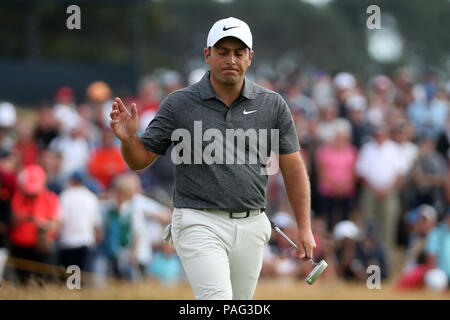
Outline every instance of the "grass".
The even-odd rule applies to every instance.
[[[450,300],[450,292],[438,293],[427,290],[401,291],[395,289],[393,283],[382,283],[380,290],[370,290],[363,284],[352,284],[339,281],[331,282],[317,282],[311,286],[302,281],[294,281],[272,280],[260,279],[254,298],[258,300],[335,300],[339,299],[348,300],[426,300],[430,299],[437,300]],[[63,285],[49,284],[41,287],[36,284],[32,284],[26,287],[19,287],[5,282],[0,289],[0,299],[27,299],[76,300],[80,299],[91,300],[114,300],[118,299],[127,300],[140,300],[144,299],[155,300],[186,300],[194,298],[190,286],[186,283],[168,286],[163,285],[155,280],[150,279],[135,283],[117,282],[111,282],[103,288],[83,287],[79,290],[69,290]]]
[[[395,288],[395,281],[400,273],[404,260],[404,254],[402,250],[395,250],[396,269],[394,267],[392,280],[381,283],[381,289],[368,289],[365,283],[351,283],[333,279],[324,274],[311,286],[301,280],[260,278],[253,298],[259,300],[450,300],[450,291],[442,293],[434,292],[426,289],[414,290],[399,290]],[[188,283],[182,283],[174,285],[165,285],[151,278],[133,283],[114,280],[109,280],[105,287],[99,288],[84,286],[79,290],[69,290],[65,284],[47,284],[43,286],[33,283],[25,287],[16,286],[4,280],[0,289],[0,300],[36,299],[51,300],[76,300],[80,299],[87,300],[186,300],[195,299]]]

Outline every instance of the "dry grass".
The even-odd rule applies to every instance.
[[[253,299],[262,300],[450,300],[450,291],[439,293],[424,289],[418,290],[399,290],[395,288],[394,283],[400,273],[404,260],[403,250],[395,250],[395,265],[392,280],[381,284],[381,289],[369,290],[364,283],[351,283],[334,280],[325,274],[311,286],[304,281],[288,279],[260,279]],[[0,299],[29,299],[72,300],[82,299],[87,300],[183,300],[195,299],[188,283],[166,286],[155,280],[149,279],[133,283],[110,280],[104,288],[97,288],[84,286],[79,290],[69,290],[65,285],[49,284],[42,287],[36,284],[32,284],[26,287],[20,287],[4,281],[0,289]]]
[[[365,285],[334,282],[322,283],[318,280],[312,287],[302,281],[291,281],[269,280],[262,279],[259,283],[254,298],[260,300],[328,300],[345,299],[358,300],[362,299],[369,300],[384,300],[397,299],[401,300],[434,299],[450,300],[450,293],[437,293],[425,290],[409,291],[397,291],[391,283],[383,283],[380,290],[369,290]],[[87,287],[80,290],[69,290],[63,285],[47,285],[43,287],[32,285],[25,288],[17,287],[5,282],[0,289],[0,299],[53,299],[57,300],[64,299],[75,300],[79,299],[94,300],[112,299],[133,300],[147,299],[152,300],[182,300],[194,298],[191,290],[188,284],[183,284],[171,286],[165,286],[153,280],[148,280],[135,283],[111,283],[103,288],[91,288]]]

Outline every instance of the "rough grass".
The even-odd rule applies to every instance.
[[[260,300],[327,300],[346,299],[357,300],[387,300],[394,299],[398,300],[437,299],[450,299],[450,292],[438,293],[426,290],[400,291],[394,288],[393,283],[382,283],[380,290],[370,290],[363,284],[351,284],[338,281],[322,283],[318,280],[312,287],[302,281],[265,280],[261,279],[258,285],[254,298]],[[134,283],[111,282],[103,288],[83,287],[79,290],[69,290],[63,285],[50,284],[40,287],[34,284],[24,287],[18,287],[4,282],[0,290],[0,299],[44,299],[67,300],[77,299],[96,300],[110,299],[139,300],[143,299],[156,300],[179,300],[194,299],[192,292],[188,284],[165,286],[154,280],[146,280]]]

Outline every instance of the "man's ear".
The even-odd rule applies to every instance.
[[[209,60],[211,51],[211,48],[204,48],[204,53],[205,61],[208,65],[209,64]]]
[[[247,66],[250,66],[253,58],[254,52],[255,51],[251,50],[249,52],[249,65]]]

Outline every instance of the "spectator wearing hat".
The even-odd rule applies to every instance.
[[[13,129],[17,119],[16,108],[12,103],[8,102],[0,102],[0,147],[6,150],[10,150],[12,145],[14,141],[11,135],[12,129]]]
[[[425,249],[427,236],[432,229],[436,226],[437,218],[436,210],[431,205],[424,204],[412,209],[406,214],[405,218],[409,233],[408,246],[406,252],[405,262],[402,273],[397,281],[396,286],[401,289],[412,288],[419,288],[423,286],[424,277],[426,272],[432,268],[426,261],[426,253]]]
[[[354,94],[357,90],[357,83],[356,79],[354,75],[348,72],[343,71],[336,74],[333,79],[333,83],[335,91],[335,95],[338,101],[337,106],[338,104],[338,114],[342,117],[347,117],[347,112],[346,101],[350,95]]]
[[[67,86],[63,86],[58,89],[55,94],[54,101],[53,111],[54,115],[59,123],[59,127],[62,132],[67,133],[74,127],[78,125],[80,118],[76,108],[75,98],[75,94],[72,88]]]
[[[24,168],[19,175],[19,188],[12,198],[11,207],[12,213],[10,238],[11,244],[11,256],[15,258],[25,259],[25,261],[21,261],[16,270],[17,275],[20,283],[25,283],[29,280],[34,268],[30,261],[35,261],[48,264],[52,262],[52,257],[54,250],[54,243],[57,236],[58,224],[60,213],[60,206],[58,198],[56,194],[48,190],[45,186],[46,176],[44,171],[39,165],[32,165]]]
[[[370,138],[370,127],[368,122],[366,118],[367,102],[365,97],[359,94],[352,94],[347,98],[346,103],[346,112],[352,128],[352,144],[359,150],[363,144],[367,142]]]
[[[102,234],[102,221],[100,205],[99,201],[96,195],[83,185],[83,173],[77,170],[71,177],[67,188],[60,194],[61,212],[61,224],[58,243],[60,261],[66,268],[71,265],[77,265],[82,271],[89,270],[87,263],[89,255],[96,243],[100,242]]]
[[[339,222],[335,226],[333,232],[335,242],[335,246],[337,265],[337,270],[339,277],[345,280],[358,281],[364,281],[366,278],[366,273],[364,267],[364,263],[357,257],[356,243],[358,240],[359,230],[355,223],[348,220]]]
[[[380,241],[385,251],[389,255],[395,244],[400,213],[400,207],[398,191],[407,169],[407,161],[395,142],[389,139],[386,125],[378,125],[373,128],[373,140],[365,144],[360,151],[356,165],[356,174],[361,179],[362,187],[360,201],[360,209],[366,222],[374,222],[379,233],[380,237]],[[388,261],[392,260],[388,255]]]
[[[62,159],[61,166],[61,174],[65,182],[66,182],[73,173],[78,170],[83,170],[86,166],[89,160],[90,154],[91,154],[88,142],[80,126],[82,124],[80,118],[79,118],[70,129],[66,128],[66,133],[53,140],[50,145],[51,150],[61,155]]]

